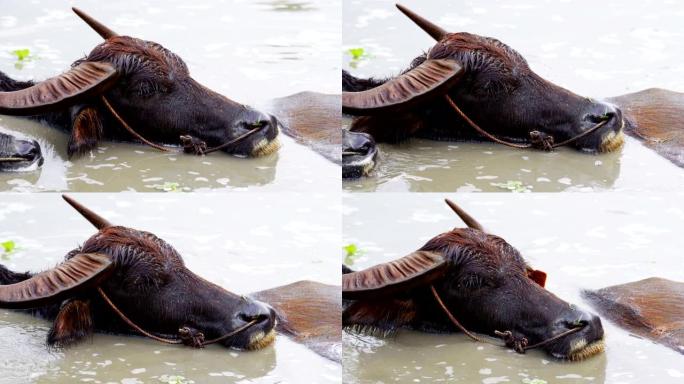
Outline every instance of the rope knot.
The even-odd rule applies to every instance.
[[[524,337],[515,337],[511,331],[499,332],[501,331],[495,331],[495,334],[502,339],[506,346],[516,351],[517,353],[524,354],[527,346],[528,346],[528,339]]]
[[[533,148],[543,150],[548,152],[553,151],[554,147],[554,139],[551,135],[544,133],[540,131],[534,130],[529,133],[530,137],[530,143]]]
[[[208,148],[206,143],[204,141],[189,135],[181,135],[180,138],[181,144],[183,147],[183,152],[193,154],[200,156],[205,154]]]
[[[184,345],[193,347],[194,348],[204,348],[205,337],[203,333],[197,330],[187,327],[183,327],[178,330],[179,337]]]

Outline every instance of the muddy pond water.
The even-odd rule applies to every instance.
[[[684,223],[684,210],[679,202],[684,195],[680,194],[664,197],[639,194],[541,194],[481,196],[470,194],[448,194],[490,232],[502,237],[515,247],[532,266],[548,273],[547,288],[565,300],[591,310],[580,295],[581,289],[593,289],[655,276],[684,281],[684,262],[681,257],[684,240],[679,234]],[[606,335],[606,353],[578,363],[559,362],[540,351],[528,351],[524,356],[497,346],[473,342],[462,334],[438,335],[406,331],[385,339],[351,333],[344,333],[344,383],[439,382],[484,383],[540,383],[540,379],[549,383],[681,383],[684,378],[682,355],[670,349],[636,337],[604,320],[603,324]],[[367,195],[347,194],[343,200],[343,243],[356,245],[360,255],[353,260],[352,268],[361,269],[403,256],[419,248],[432,237],[464,224],[443,203],[444,194],[414,194],[409,200],[404,195],[387,193]]]
[[[320,0],[302,1],[275,0],[253,1],[230,0],[218,1],[119,1],[115,2],[87,1],[8,1],[3,2],[3,13],[0,17],[0,69],[12,78],[41,80],[59,74],[101,42],[101,38],[86,26],[69,8],[75,4],[119,33],[158,42],[176,53],[186,61],[192,76],[202,84],[239,102],[269,111],[269,100],[303,91],[339,93],[341,3]],[[217,153],[204,157],[165,153],[137,144],[105,142],[89,156],[69,161],[66,155],[67,136],[55,129],[22,119],[0,116],[0,127],[25,133],[40,140],[47,160],[41,171],[0,175],[0,190],[31,191],[75,190],[80,191],[135,191],[237,189],[255,187],[260,190],[338,190],[341,169],[316,153],[281,134],[282,147],[277,153],[258,159],[245,159]],[[11,50],[30,49],[30,58],[19,63]]]
[[[578,94],[599,99],[656,87],[684,92],[684,52],[681,48],[681,19],[684,13],[676,1],[649,1],[625,4],[618,1],[518,1],[513,3],[493,0],[469,2],[407,0],[401,3],[452,32],[463,31],[497,38],[521,53],[537,74]],[[489,143],[441,142],[413,139],[398,145],[379,145],[383,154],[374,175],[366,179],[343,182],[344,189],[355,191],[502,191],[512,189],[548,192],[571,190],[678,190],[684,182],[684,172],[631,138],[623,148],[615,153],[600,155],[583,154],[568,148],[551,153],[515,149]],[[343,8],[343,67],[358,76],[384,77],[394,75],[407,68],[412,59],[431,47],[435,42],[397,10],[391,0],[365,1],[345,0]],[[361,59],[355,59],[347,51],[351,48],[364,48]]]
[[[340,230],[339,203],[320,195],[288,196],[288,208],[273,194],[227,195],[186,194],[180,196],[167,194],[106,194],[90,195],[72,194],[77,199],[114,223],[153,232],[173,245],[183,257],[188,268],[204,278],[236,293],[248,293],[306,279],[339,286],[339,265],[333,256],[339,252]],[[322,383],[340,383],[342,367],[281,335],[274,344],[260,351],[244,352],[213,346],[200,350],[162,344],[141,337],[94,334],[91,339],[65,351],[49,351],[44,343],[50,325],[47,321],[0,309],[0,384],[81,382],[104,383],[268,383],[299,382],[304,365],[309,376]],[[0,203],[0,242],[12,241],[17,248],[12,252],[2,254],[0,263],[14,270],[39,271],[57,265],[66,253],[95,233],[94,229],[55,194],[5,195]]]

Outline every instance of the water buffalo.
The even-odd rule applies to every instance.
[[[583,296],[589,300],[597,311],[619,326],[633,333],[669,347],[684,354],[684,283],[655,277],[633,282],[612,286],[593,291],[584,291]]]
[[[0,132],[0,172],[7,171],[11,171],[32,170],[41,166],[44,160],[40,146],[35,140],[20,139],[9,133]]]
[[[157,43],[118,34],[74,7],[73,11],[106,40],[93,49],[88,56],[73,63],[71,70],[58,76],[38,83],[14,81],[0,71],[0,114],[30,116],[70,133],[68,156],[84,154],[96,147],[101,139],[128,141],[139,140],[161,148],[157,143],[184,144],[187,149],[202,153],[207,147],[242,156],[256,156],[268,154],[278,149],[278,122],[271,116],[231,100],[201,85],[191,77],[187,66],[181,58]]]
[[[333,353],[325,349],[334,337],[323,333],[330,331],[323,324],[328,321],[338,325],[332,318],[341,316],[340,298],[331,293],[331,287],[311,282],[302,282],[253,294],[273,302],[276,309],[261,301],[242,295],[235,294],[205,280],[186,268],[182,258],[172,246],[151,233],[112,224],[65,195],[65,200],[94,225],[99,230],[78,248],[68,253],[64,262],[52,269],[38,274],[12,272],[0,264],[0,307],[20,310],[54,322],[47,338],[48,345],[55,347],[67,347],[82,340],[94,331],[121,334],[141,334],[167,343],[182,344],[198,347],[214,343],[237,349],[259,349],[271,343],[276,336],[276,328],[292,336],[327,357],[334,357]]]
[[[567,145],[586,152],[607,152],[620,148],[624,142],[622,112],[612,105],[577,95],[542,78],[533,72],[520,54],[497,39],[466,33],[449,33],[398,4],[399,9],[435,39],[437,43],[424,54],[414,59],[409,69],[398,76],[387,79],[358,79],[344,70],[342,76],[343,98],[343,112],[360,116],[352,122],[351,130],[369,133],[377,142],[397,142],[412,136],[441,140],[491,140],[512,146],[525,148],[532,147],[550,150],[555,146]]]
[[[343,266],[343,326],[351,330],[379,334],[394,333],[401,327],[430,332],[452,332],[461,330],[477,340],[468,330],[503,337],[506,344],[520,353],[534,346],[541,347],[554,358],[575,361],[603,352],[603,330],[600,318],[587,312],[582,311],[543,288],[547,275],[528,266],[518,251],[503,239],[484,231],[482,226],[455,204],[446,201],[469,228],[457,228],[434,237],[418,250],[402,258],[355,272]]]
[[[675,92],[662,89],[649,89],[607,99],[620,107],[624,114],[625,126],[625,132],[641,141],[647,146],[680,167],[684,167],[684,93]]]

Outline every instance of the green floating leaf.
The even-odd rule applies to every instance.
[[[187,187],[181,187],[179,183],[175,182],[165,182],[162,184],[157,184],[150,186],[153,188],[160,191],[169,192],[187,192],[191,191],[191,188]]]
[[[527,379],[523,379],[523,383],[526,384],[547,384],[549,383],[545,380],[536,378],[532,379],[526,378]]]
[[[18,61],[23,61],[29,59],[31,54],[29,49],[27,48],[25,49],[19,49],[11,51],[12,54],[16,56]]]
[[[491,183],[491,185],[497,187],[508,190],[512,192],[528,192],[532,189],[529,186],[525,186],[522,181],[516,181],[510,180],[504,183]]]
[[[179,375],[163,375],[159,377],[159,381],[162,383],[171,384],[189,384],[194,382],[190,381],[184,377]]]
[[[353,265],[356,259],[364,253],[363,251],[359,249],[357,245],[352,243],[342,247],[342,248],[346,253],[345,257],[344,264],[349,265]]]
[[[10,253],[13,252],[16,248],[16,244],[14,241],[10,240],[0,243],[0,245],[3,249],[5,254],[6,253]]]
[[[347,52],[352,56],[352,60],[359,60],[366,56],[366,54],[364,48],[349,48]]]

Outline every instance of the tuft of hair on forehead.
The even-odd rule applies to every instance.
[[[179,56],[157,43],[143,40],[127,36],[117,36],[109,39],[94,48],[88,56],[83,60],[76,62],[76,64],[82,61],[100,61],[112,63],[122,75],[128,75],[139,72],[145,72],[151,75],[166,77],[171,74],[177,75],[190,75],[186,64]]]
[[[470,228],[458,228],[451,231],[439,235],[428,241],[420,250],[442,252],[451,262],[456,265],[476,259],[491,264],[500,264],[509,267],[515,267],[520,269],[523,274],[526,270],[527,264],[518,251],[501,237]]]
[[[438,43],[429,51],[427,56],[432,59],[449,58],[455,58],[464,68],[467,73],[476,74],[484,78],[484,86],[495,91],[499,89],[505,90],[515,88],[517,80],[519,74],[524,74],[531,71],[525,58],[512,48],[497,39],[468,33],[462,32],[450,34],[443,40]]]

